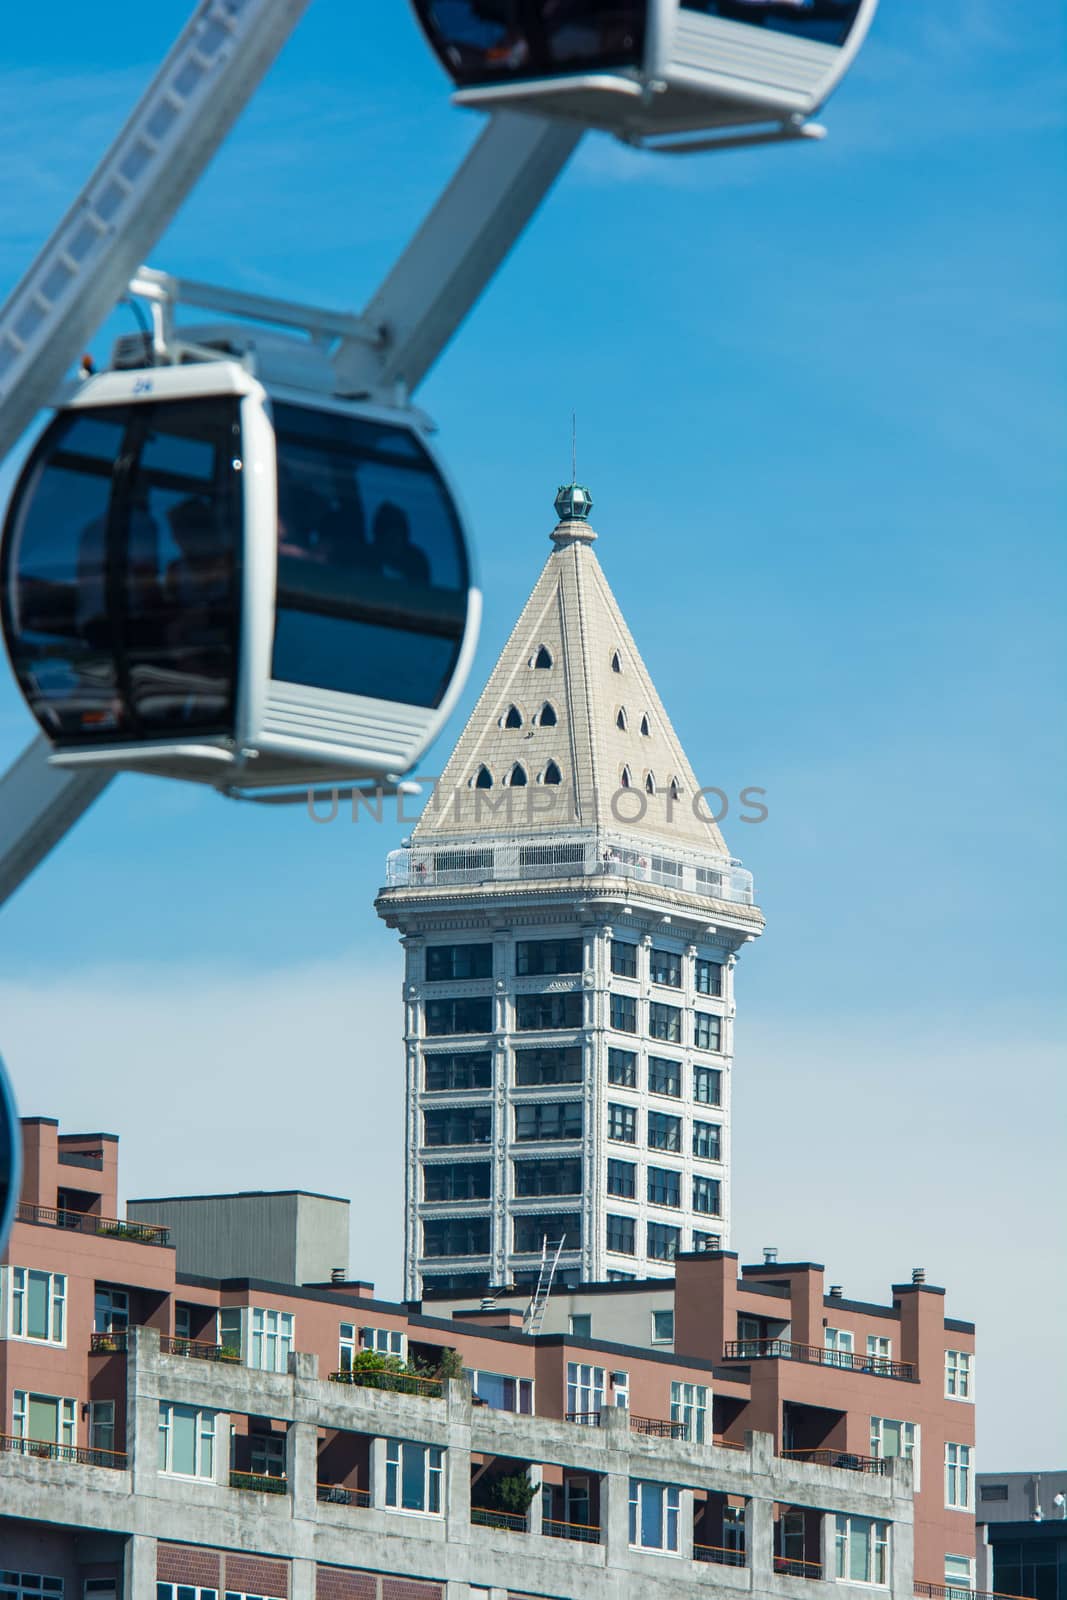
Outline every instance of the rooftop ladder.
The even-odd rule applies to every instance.
[[[523,1319],[523,1333],[534,1337],[540,1333],[559,1260],[564,1247],[565,1235],[557,1242],[550,1260],[549,1252],[552,1247],[546,1234],[543,1238],[541,1263],[536,1287]]]

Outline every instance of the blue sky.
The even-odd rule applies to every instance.
[[[981,1332],[980,1465],[1001,1470],[1061,1466],[1046,1374],[1021,1396],[1018,1319],[1003,1276],[1024,1278],[1050,1332],[1067,1318],[1055,1218],[1062,1135],[1063,650],[1064,20],[1054,0],[1008,8],[991,0],[885,0],[861,59],[827,110],[825,144],[670,161],[589,136],[527,234],[421,392],[471,516],[488,605],[481,649],[459,712],[423,770],[437,771],[546,555],[553,494],[569,470],[570,412],[577,411],[579,475],[593,490],[599,554],[702,783],[768,790],[767,823],[723,822],[729,845],[754,871],[769,930],[740,969],[735,1102],[735,1243],[747,1260],[771,1242],[786,1256],[821,1259],[848,1294],[880,1297],[919,1263]],[[263,813],[154,781],[122,779],[4,912],[0,929],[0,1040],[24,1108],[124,1135],[128,1193],[302,1184],[354,1197],[353,1265],[398,1291],[401,1066],[398,950],[370,907],[402,825],[314,828],[301,813]],[[317,0],[237,130],[150,260],[171,271],[355,309],[367,299],[477,131],[456,109],[405,8]],[[0,292],[13,284],[117,127],[186,16],[185,0],[110,0],[107,17],[63,0],[11,15],[0,88],[8,134],[0,151]],[[32,729],[6,669],[0,677],[0,761],[15,756]]]

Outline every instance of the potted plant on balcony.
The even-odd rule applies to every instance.
[[[221,1345],[218,1350],[218,1360],[224,1362],[237,1363],[241,1363],[241,1352],[238,1347],[230,1345]]]

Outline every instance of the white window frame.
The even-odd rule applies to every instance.
[[[872,1371],[877,1372],[888,1372],[888,1365],[892,1359],[892,1340],[888,1336],[867,1334],[866,1339],[866,1355]]]
[[[338,1359],[339,1371],[350,1371],[360,1348],[357,1326],[351,1323],[341,1323],[339,1327],[338,1346],[339,1350]]]
[[[870,1420],[871,1434],[871,1456],[878,1459],[891,1459],[885,1452],[885,1426],[899,1429],[900,1448],[898,1454],[913,1464],[915,1492],[920,1489],[921,1462],[921,1430],[919,1424],[899,1419],[890,1419],[872,1416]]]
[[[629,1409],[629,1371],[615,1370],[609,1373],[609,1381],[612,1394],[614,1407],[621,1409]]]
[[[94,1287],[93,1311],[94,1315],[94,1331],[100,1333],[109,1333],[123,1331],[129,1327],[129,1316],[130,1310],[129,1291],[106,1284],[96,1283]],[[97,1327],[99,1301],[107,1301],[106,1327]]]
[[[66,1344],[66,1307],[67,1275],[21,1266],[13,1266],[9,1269],[10,1281],[8,1335],[11,1339],[38,1345],[48,1345],[63,1349]],[[31,1277],[42,1277],[46,1279],[46,1323],[49,1332],[44,1338],[28,1333],[28,1296]]]
[[[964,1554],[955,1554],[946,1552],[944,1559],[944,1586],[956,1593],[963,1594],[973,1592],[975,1580],[975,1558]],[[962,1562],[967,1565],[967,1577],[964,1582],[955,1574],[949,1575],[948,1566],[949,1561]]]
[[[974,1358],[971,1352],[949,1349],[945,1353],[945,1397],[965,1403],[974,1403]]]
[[[892,1577],[891,1558],[891,1525],[886,1519],[865,1517],[836,1513],[835,1518],[835,1577],[838,1582],[882,1588],[889,1586]],[[867,1577],[863,1579],[852,1577],[851,1564],[853,1526],[858,1523],[868,1524],[870,1531]],[[880,1563],[883,1576],[871,1576],[878,1571]],[[879,1529],[884,1530],[884,1536],[879,1536]]]
[[[159,1474],[189,1481],[214,1481],[220,1441],[218,1437],[217,1420],[219,1413],[204,1407],[182,1405],[171,1401],[160,1401],[158,1431],[161,1461],[158,1467]],[[173,1420],[176,1412],[191,1413],[195,1416],[194,1433],[194,1470],[192,1474],[179,1473],[173,1469]],[[210,1456],[210,1469],[203,1470],[206,1445]]]
[[[91,1401],[89,1407],[89,1422],[88,1443],[90,1448],[112,1454],[115,1452],[116,1402],[112,1399]],[[106,1444],[98,1442],[98,1434],[102,1430],[110,1441]]]
[[[688,1441],[702,1443],[706,1440],[706,1424],[709,1391],[707,1387],[683,1381],[672,1381],[670,1387],[670,1419],[672,1423],[681,1423],[683,1428],[682,1437]]]
[[[368,1326],[359,1326],[359,1345],[361,1350],[370,1350],[380,1354],[394,1356],[401,1360],[407,1360],[407,1335],[401,1330],[379,1328]]]
[[[824,1330],[824,1347],[827,1351],[840,1355],[847,1355],[851,1357],[855,1354],[854,1345],[854,1334],[852,1330],[826,1326]]]
[[[4,1586],[6,1590],[13,1590],[17,1600],[61,1600],[64,1593],[64,1580],[59,1577],[24,1571],[11,1573],[6,1576]]]
[[[156,1583],[157,1600],[163,1600],[163,1594],[165,1590],[170,1592],[166,1600],[177,1600],[177,1588],[190,1588],[194,1596],[194,1600],[218,1600],[219,1591],[215,1588]],[[247,1596],[238,1594],[235,1600],[248,1600]],[[268,1600],[268,1596],[255,1597],[255,1600]],[[226,1593],[234,1596],[234,1591],[227,1589]]]
[[[248,1366],[254,1370],[284,1374],[288,1372],[288,1355],[294,1350],[295,1322],[294,1313],[266,1307],[251,1307]]]
[[[606,1389],[604,1368],[590,1364],[568,1361],[567,1372],[567,1398],[566,1413],[587,1416],[597,1413],[604,1404]]]
[[[657,1308],[650,1311],[651,1329],[651,1343],[660,1345],[673,1344],[674,1338],[674,1308]],[[670,1317],[670,1333],[659,1332],[659,1318]]]
[[[30,1401],[35,1398],[58,1402],[58,1424],[60,1437],[53,1441],[39,1441],[46,1443],[53,1443],[60,1447],[73,1449],[77,1448],[77,1403],[74,1398],[53,1395],[37,1390],[32,1391],[18,1389],[13,1392],[13,1437],[25,1440],[32,1437],[27,1433]]]
[[[677,1486],[630,1477],[629,1511],[630,1517],[629,1538],[630,1548],[661,1555],[679,1556],[680,1491]],[[645,1497],[650,1494],[663,1495],[660,1510],[660,1525],[661,1543],[647,1546],[641,1540]]]
[[[974,1471],[973,1446],[959,1442],[947,1441],[945,1447],[945,1492],[944,1497],[946,1509],[972,1512],[974,1508]],[[958,1497],[961,1475],[964,1494],[963,1500]]]
[[[470,1384],[474,1395],[479,1396],[489,1408],[517,1415],[530,1416],[534,1415],[534,1380],[487,1369],[465,1369],[465,1376]],[[514,1404],[510,1406],[493,1406],[483,1395],[479,1395],[479,1382],[481,1378],[497,1379],[514,1385]]]
[[[444,1503],[444,1451],[441,1447],[414,1441],[387,1439],[385,1455],[386,1467],[383,1502],[387,1508],[412,1516],[442,1516]],[[416,1450],[423,1453],[422,1507],[409,1507],[402,1504],[404,1453],[409,1450]]]

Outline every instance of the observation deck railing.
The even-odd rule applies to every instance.
[[[158,1246],[168,1246],[170,1229],[164,1226],[99,1216],[94,1214],[21,1203],[16,1206],[15,1221],[53,1227],[87,1234]]]
[[[884,1476],[886,1472],[886,1460],[858,1454],[841,1449],[818,1448],[814,1449],[783,1449],[779,1451],[780,1458],[791,1460],[806,1464],[820,1465],[867,1474]]]
[[[524,1534],[528,1531],[528,1519],[526,1515],[472,1505],[470,1511],[471,1524],[499,1530]]]
[[[579,1542],[597,1544],[601,1543],[601,1530],[599,1525],[577,1523],[551,1518],[544,1518],[542,1524],[542,1534],[547,1537],[564,1539]]]
[[[915,1368],[913,1364],[891,1360],[889,1358],[796,1343],[788,1340],[769,1338],[730,1341],[725,1344],[723,1359],[731,1361],[747,1361],[763,1359],[784,1359],[878,1376],[909,1380],[915,1380]]]
[[[717,860],[680,846],[673,850],[633,834],[593,834],[578,838],[561,836],[485,838],[476,843],[443,843],[393,850],[387,857],[386,887],[444,888],[498,882],[518,882],[577,877],[607,876],[655,884],[702,898],[748,905],[753,903],[753,875],[732,859]]]
[[[329,1373],[329,1381],[360,1387],[370,1388],[385,1392],[405,1394],[430,1399],[441,1399],[444,1393],[443,1380],[395,1371],[370,1369],[344,1369]]]
[[[776,1555],[773,1558],[773,1570],[775,1574],[816,1580],[820,1580],[823,1575],[822,1563]]]
[[[733,1547],[721,1547],[694,1542],[692,1558],[696,1561],[742,1568],[746,1566],[746,1558],[744,1549]]]
[[[127,1466],[127,1453],[89,1447],[73,1446],[45,1440],[0,1434],[0,1452],[13,1453],[45,1459],[122,1470]]]

